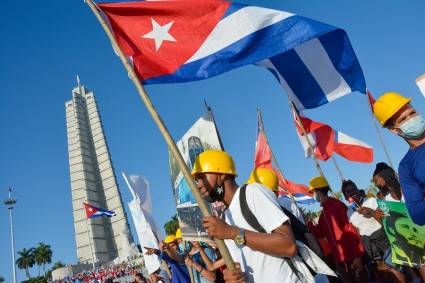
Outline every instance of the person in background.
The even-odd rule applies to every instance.
[[[399,283],[405,283],[406,281],[404,275],[400,271],[385,264],[384,260],[384,256],[387,250],[390,249],[390,244],[380,220],[375,218],[375,211],[378,205],[375,198],[366,198],[358,188],[354,182],[350,180],[345,180],[342,184],[341,190],[346,200],[351,203],[354,211],[349,217],[349,220],[358,231],[362,239],[368,259],[375,273],[382,283],[390,282]]]
[[[326,238],[331,249],[334,260],[336,264],[338,273],[344,283],[361,283],[368,282],[362,259],[364,254],[363,246],[359,235],[355,228],[349,222],[347,214],[348,209],[345,204],[335,198],[327,196],[331,188],[324,177],[318,176],[310,180],[310,188],[314,194],[314,198],[320,203],[323,208],[320,216],[318,225],[314,227],[315,231],[314,234],[321,238]]]
[[[138,273],[135,275],[135,279],[134,283],[145,283],[147,282],[145,277],[144,277],[142,273],[138,272],[140,273]]]
[[[399,164],[398,172],[399,178],[409,213],[413,221],[419,225],[425,225],[425,121],[421,115],[412,107],[410,103],[412,99],[404,97],[397,93],[390,92],[383,95],[377,99],[373,106],[373,111],[377,119],[381,125],[405,140],[409,146],[409,149]]]
[[[167,235],[164,241],[159,243],[159,249],[150,248],[146,248],[147,252],[145,253],[148,255],[156,254],[170,266],[171,273],[172,275],[171,279],[171,283],[186,283],[190,281],[189,273],[187,267],[184,263],[184,258],[179,252],[178,245],[175,238],[175,235]]]

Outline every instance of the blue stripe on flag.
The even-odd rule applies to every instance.
[[[313,76],[304,64],[294,49],[274,57],[270,58],[270,60],[280,74],[285,80],[304,108],[313,108],[327,103],[328,101],[324,93]]]
[[[238,3],[236,3],[232,2],[228,9],[226,11],[222,18],[223,19],[237,11],[243,8],[249,6],[244,4]]]
[[[319,39],[326,51],[333,64],[340,74],[345,80],[350,87],[351,87],[352,91],[358,91],[366,94],[366,84],[362,70],[357,58],[352,48],[351,44],[345,31],[341,30],[337,30],[337,31],[327,34],[322,35]]]

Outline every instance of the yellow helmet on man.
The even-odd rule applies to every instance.
[[[229,154],[224,151],[218,150],[207,150],[198,155],[197,157],[191,173],[194,178],[196,174],[203,173],[219,173],[232,175],[237,177],[237,174],[234,162],[232,158]]]
[[[329,187],[329,184],[325,178],[321,176],[319,176],[311,179],[309,183],[310,185],[310,191],[323,188]]]
[[[182,239],[182,235],[181,228],[178,228],[175,235],[175,239],[177,240],[178,239]]]
[[[169,243],[175,242],[176,238],[174,235],[167,235],[165,239],[164,238],[164,242],[167,244],[171,244]]]
[[[275,192],[278,191],[278,179],[276,174],[272,169],[264,168],[255,168],[252,172],[248,180],[247,184],[257,183],[261,184],[273,191]]]
[[[380,97],[376,100],[373,106],[373,112],[375,116],[382,126],[384,127],[387,123],[395,114],[412,100],[411,98],[407,98],[398,93],[392,92],[387,92]]]

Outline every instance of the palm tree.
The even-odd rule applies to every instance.
[[[169,235],[174,235],[179,227],[179,224],[178,219],[176,214],[171,218],[172,219],[164,224],[164,229],[166,230],[166,234]]]
[[[35,262],[39,267],[39,277],[40,275],[40,266],[44,267],[43,268],[43,274],[45,274],[45,266],[46,264],[50,264],[52,259],[52,251],[50,246],[40,242],[36,249],[34,251],[34,256]]]
[[[29,271],[29,268],[33,267],[35,262],[34,255],[34,250],[36,249],[32,248],[28,249],[25,248],[20,251],[18,251],[18,255],[20,256],[16,261],[16,263],[19,269],[25,269],[26,273],[26,277],[27,279],[31,278]]]

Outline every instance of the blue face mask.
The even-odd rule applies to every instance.
[[[402,132],[401,136],[402,136],[408,139],[413,139],[420,138],[423,134],[425,131],[425,122],[421,115],[418,115],[414,117],[401,124],[399,128]]]
[[[184,253],[185,251],[185,247],[184,242],[182,242],[178,244],[179,249],[180,253]]]

